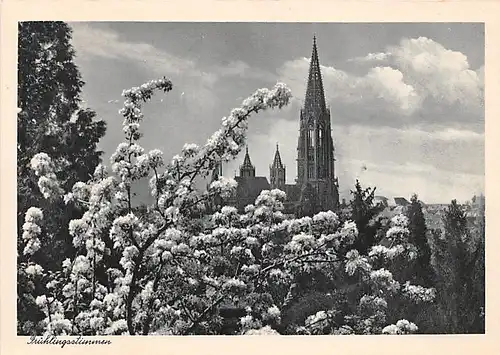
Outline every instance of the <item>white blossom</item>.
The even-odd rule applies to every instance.
[[[243,334],[247,335],[279,335],[279,334],[276,330],[272,329],[269,325],[266,326],[259,329],[250,329]]]
[[[39,225],[43,219],[43,212],[38,208],[34,207],[30,207],[25,215],[25,222],[23,225],[23,230],[22,239],[27,242],[23,251],[24,255],[32,255],[36,252],[41,248],[41,243],[38,237],[41,233],[41,229]]]
[[[73,266],[72,271],[76,274],[84,274],[88,272],[90,268],[90,262],[85,256],[81,255],[77,256],[73,264]]]
[[[377,309],[386,309],[388,305],[386,300],[380,297],[376,296],[368,295],[364,295],[361,299],[359,303],[361,307],[367,307]]]
[[[345,325],[338,328],[333,331],[334,336],[335,335],[350,335],[354,334],[354,330],[349,326]]]
[[[398,282],[394,280],[391,272],[383,268],[381,269],[375,270],[370,273],[370,278],[376,285],[382,289],[385,289],[389,291],[394,292],[398,290],[400,286]]]
[[[387,259],[392,259],[402,254],[405,250],[405,248],[400,244],[397,245],[390,248],[381,245],[377,245],[373,246],[369,253],[370,258],[371,257],[378,257],[380,256]]]
[[[42,296],[38,296],[35,301],[38,307],[39,306],[41,308],[45,307],[47,304],[47,297],[44,295],[40,295]]]
[[[365,271],[369,271],[371,270],[371,266],[368,261],[366,257],[364,257],[360,256],[358,251],[353,249],[346,254],[346,258],[347,260],[345,266],[345,270],[347,274],[352,275],[359,269]]]
[[[262,323],[251,315],[247,315],[241,318],[240,317],[240,322],[243,333],[251,329],[258,329],[262,327]]]
[[[30,207],[27,211],[25,217],[25,222],[30,223],[39,224],[43,219],[43,213],[41,209],[34,207]]]
[[[199,152],[200,148],[198,145],[192,143],[188,143],[184,145],[182,150],[185,157],[190,157],[194,156]]]
[[[106,329],[105,333],[109,335],[120,334],[127,333],[128,329],[127,323],[125,319],[120,319],[116,321],[115,321]]]
[[[341,244],[346,245],[351,245],[355,240],[358,234],[357,226],[356,226],[355,222],[351,221],[346,221],[343,226],[340,232],[340,240]]]
[[[33,265],[29,265],[25,270],[26,273],[31,276],[34,277],[43,275],[43,272],[44,270],[40,265],[36,264],[31,264]]]
[[[312,220],[316,228],[320,228],[323,233],[330,233],[337,229],[339,222],[338,216],[332,211],[322,211],[313,216]]]
[[[62,294],[67,298],[74,296],[74,294],[75,288],[73,283],[67,283],[69,284],[64,285],[62,290]]]
[[[37,176],[39,176],[38,182],[38,186],[43,196],[47,199],[58,196],[62,194],[62,190],[55,174],[54,167],[53,163],[50,157],[45,153],[42,152],[37,154],[31,159],[30,163],[31,167]]]
[[[251,264],[253,265],[243,265],[241,268],[242,272],[247,274],[254,275],[258,274],[261,268],[260,265],[256,264]]]
[[[279,308],[275,305],[272,306],[267,309],[267,311],[265,317],[266,319],[270,319],[279,321],[280,320],[281,312]]]
[[[135,246],[129,246],[124,249],[122,253],[122,257],[120,261],[120,263],[123,267],[123,268],[127,270],[131,270],[134,266],[134,259],[139,253],[139,249]]]
[[[400,334],[410,334],[414,333],[418,331],[418,327],[413,323],[408,321],[408,320],[403,319],[398,321],[395,325],[393,324],[386,326],[382,331],[383,334],[393,335]]]
[[[406,227],[407,227],[409,222],[408,218],[404,215],[402,214],[398,214],[391,219],[391,223],[393,226]]]
[[[215,181],[210,184],[210,190],[219,194],[223,197],[229,197],[235,191],[237,184],[235,180],[233,179],[228,178],[224,177],[219,177],[219,179]]]
[[[67,258],[63,261],[62,265],[63,269],[69,269],[71,266],[71,260],[68,258]]]
[[[231,278],[225,282],[223,286],[225,289],[240,290],[244,289],[246,288],[246,284],[241,280],[236,278]]]
[[[301,233],[300,234],[293,236],[292,240],[287,244],[286,248],[289,250],[297,253],[302,252],[313,249],[317,244],[316,241],[315,237],[309,234]]]
[[[418,303],[425,302],[430,302],[434,300],[436,296],[436,290],[433,288],[425,288],[421,286],[417,285],[411,285],[409,281],[407,281],[402,288],[402,293],[408,298]]]
[[[328,315],[326,311],[318,311],[316,314],[308,316],[305,321],[305,326],[310,330],[314,331],[315,330],[321,330],[328,325]]]

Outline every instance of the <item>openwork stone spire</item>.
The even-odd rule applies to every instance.
[[[315,35],[313,39],[313,44],[311,60],[309,69],[309,73],[306,92],[305,98],[304,109],[314,110],[319,109],[319,111],[324,111],[326,108],[325,98],[320,67]]]

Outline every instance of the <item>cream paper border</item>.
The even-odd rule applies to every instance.
[[[1,167],[0,184],[0,264],[0,296],[0,351],[1,355],[20,354],[53,354],[65,351],[74,354],[139,354],[143,353],[220,355],[280,353],[289,354],[416,354],[473,354],[477,353],[500,354],[500,341],[494,340],[499,331],[498,292],[499,269],[495,262],[500,249],[499,186],[500,176],[497,138],[500,137],[500,110],[498,104],[500,100],[500,26],[497,21],[500,11],[500,1],[414,1],[400,2],[384,0],[376,1],[319,1],[315,0],[291,1],[197,1],[190,0],[152,1],[13,1],[5,0],[1,5],[1,35],[0,158]],[[196,337],[110,337],[112,346],[67,346],[63,349],[52,345],[26,345],[28,337],[16,337],[16,122],[17,24],[19,20],[115,21],[218,21],[329,22],[485,22],[486,36],[485,84],[486,88],[486,202],[487,288],[486,321],[487,335],[458,336],[453,335],[433,336],[418,335],[393,337],[381,336],[334,337],[329,336],[281,337],[230,337],[218,336]]]

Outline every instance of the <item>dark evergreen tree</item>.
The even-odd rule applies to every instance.
[[[25,214],[29,207],[36,206],[52,213],[44,215],[44,223],[42,252],[38,252],[35,258],[44,269],[49,270],[59,267],[64,259],[72,256],[74,251],[70,237],[67,232],[67,224],[71,219],[80,217],[82,212],[73,207],[64,205],[63,201],[53,202],[45,200],[40,193],[37,186],[37,180],[30,168],[30,161],[34,155],[40,152],[47,153],[60,168],[56,173],[64,189],[68,191],[76,181],[87,181],[100,161],[102,152],[97,150],[97,144],[104,135],[106,128],[105,122],[95,119],[95,111],[81,108],[81,91],[84,84],[74,60],[74,51],[71,45],[71,28],[64,22],[21,22],[18,26],[18,113],[17,175],[18,179],[18,208],[17,212],[18,232],[19,266],[24,261],[21,237]],[[31,320],[36,320],[37,307],[31,307],[33,300],[29,300],[25,288],[30,286],[29,282],[23,279],[23,273],[18,271],[18,331],[23,334],[30,332]]]
[[[409,220],[410,242],[416,246],[418,250],[418,255],[413,268],[415,283],[419,284],[423,286],[430,287],[433,283],[433,271],[430,262],[431,256],[431,252],[427,237],[427,228],[424,215],[420,201],[418,199],[417,195],[413,195],[411,199],[411,203],[406,212],[406,214]]]
[[[363,189],[359,181],[356,179],[355,189],[350,191],[353,197],[350,203],[350,210],[351,212],[350,219],[355,222],[358,229],[358,237],[354,245],[355,248],[362,254],[366,253],[377,242],[377,223],[374,223],[373,218],[384,209],[382,205],[375,205],[374,200],[376,188],[369,188]]]
[[[431,244],[432,254],[432,265],[435,271],[438,300],[438,312],[441,316],[437,326],[442,332],[453,333],[484,333],[484,327],[484,241],[484,237],[478,239],[472,238],[468,228],[466,215],[454,199],[443,217],[444,229],[444,234],[435,233]]]

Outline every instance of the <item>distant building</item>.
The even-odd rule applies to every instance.
[[[375,196],[373,200],[373,201],[375,205],[380,204],[385,207],[388,207],[389,205],[389,199],[387,197],[381,196]]]
[[[236,194],[226,203],[235,206],[242,212],[245,206],[253,203],[263,189],[280,189],[286,193],[285,213],[299,215],[310,215],[323,210],[337,210],[339,206],[338,180],[335,176],[335,165],[334,147],[331,132],[330,110],[326,104],[315,36],[314,38],[304,105],[300,112],[300,125],[297,149],[297,178],[295,184],[286,184],[286,166],[282,163],[278,145],[276,149],[273,162],[270,166],[270,181],[264,176],[257,176],[247,148],[243,163],[240,167],[239,176],[234,177],[238,184]],[[217,167],[217,173],[212,176],[218,176],[220,167]]]
[[[262,190],[269,190],[271,187],[266,177],[262,176],[255,176],[255,167],[252,165],[247,146],[245,157],[243,163],[240,167],[240,175],[235,177],[236,182],[238,183],[235,198],[230,200],[230,204],[234,205],[242,212],[246,206],[254,203]]]
[[[474,195],[470,202],[466,203],[464,206],[468,219],[484,219],[485,215],[485,198],[483,194],[482,194],[478,196]]]
[[[406,206],[410,205],[410,203],[406,198],[402,197],[396,197],[395,196],[394,201],[397,206],[407,207]]]

